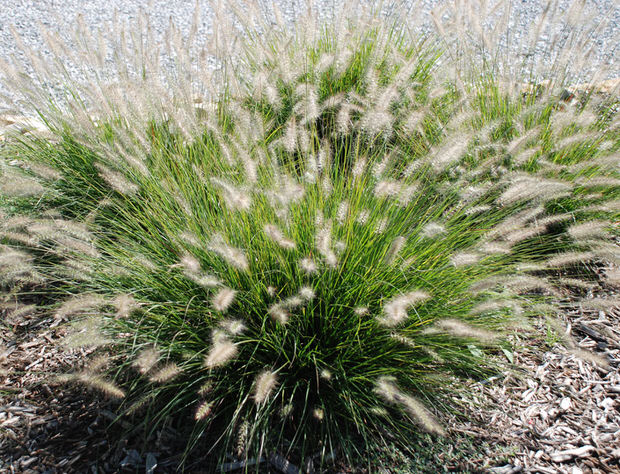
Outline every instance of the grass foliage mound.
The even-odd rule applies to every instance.
[[[594,273],[583,263],[618,259],[617,248],[609,242],[619,213],[618,124],[614,95],[586,94],[569,102],[560,93],[563,79],[542,88],[504,81],[501,71],[451,61],[450,44],[405,27],[406,19],[358,9],[356,15],[321,23],[312,11],[292,25],[251,11],[219,12],[213,37],[203,44],[170,27],[166,55],[153,47],[147,20],[129,34],[118,24],[115,36],[106,41],[82,29],[71,47],[48,33],[53,62],[29,51],[30,75],[15,64],[5,66],[5,80],[36,110],[51,132],[46,136],[18,137],[4,148],[0,180],[0,280],[4,306],[17,313],[26,310],[15,301],[34,300],[71,329],[65,345],[97,347],[90,365],[64,377],[121,398],[125,416],[150,429],[172,417],[181,424],[194,417],[190,445],[243,459],[275,451],[297,461],[336,452],[358,461],[368,446],[394,441],[404,446],[417,432],[445,433],[440,413],[450,409],[460,379],[491,374],[509,348],[504,337],[514,330],[525,331],[531,316],[553,317],[560,307],[562,287],[587,286]],[[83,66],[86,83],[67,75],[63,60]],[[471,64],[483,64],[484,52],[471,56]],[[60,99],[49,92],[61,86],[68,92]],[[609,281],[618,282],[618,273],[608,272]]]

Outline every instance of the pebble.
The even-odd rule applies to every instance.
[[[0,10],[0,58],[7,58],[14,54],[18,57],[23,57],[17,47],[11,31],[13,26],[26,46],[33,47],[45,57],[50,55],[39,33],[39,24],[57,31],[66,39],[70,38],[79,15],[86,26],[95,32],[113,19],[115,11],[122,22],[132,21],[138,18],[140,10],[151,4],[148,10],[151,26],[157,42],[163,44],[165,32],[171,19],[184,35],[188,33],[192,23],[195,2],[184,0],[153,0],[149,3],[142,0],[39,0],[9,0]],[[617,51],[617,36],[620,29],[620,4],[613,0],[589,0],[586,7],[596,14],[596,18],[607,22],[590,41],[594,49],[594,61],[613,59]],[[515,48],[520,39],[520,32],[533,23],[541,14],[546,0],[510,1],[513,17],[510,33],[510,41],[506,41],[505,48]],[[423,29],[431,29],[432,20],[429,14],[431,10],[441,4],[443,0],[404,0],[395,4],[402,4],[417,18],[423,18]],[[203,35],[210,30],[213,18],[209,1],[199,1],[201,19],[196,35]],[[274,0],[280,7],[286,21],[291,21],[304,7],[304,1]],[[333,11],[339,11],[347,0],[314,0],[320,16],[330,16]],[[66,64],[67,69],[72,77],[82,77],[76,64]],[[620,77],[620,62],[616,61],[609,77]],[[257,0],[263,10],[270,11],[272,0]],[[561,0],[558,7],[561,11],[566,10],[569,0]],[[542,43],[532,54],[541,56],[545,48]],[[0,98],[0,113],[9,106]],[[8,91],[0,83],[0,97]],[[557,31],[561,25],[553,25]]]

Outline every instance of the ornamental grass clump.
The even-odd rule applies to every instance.
[[[526,330],[530,318],[559,309],[567,279],[586,283],[595,277],[591,265],[619,261],[613,241],[619,191],[617,102],[614,95],[586,94],[581,101],[565,102],[557,90],[576,77],[558,62],[520,65],[538,83],[552,74],[556,82],[538,87],[508,82],[501,68],[487,67],[489,50],[471,51],[468,65],[450,40],[460,21],[476,21],[476,11],[442,27],[440,11],[435,17],[442,37],[405,27],[407,16],[385,15],[360,6],[320,23],[312,8],[291,25],[246,6],[215,12],[214,33],[207,39],[195,37],[197,18],[188,38],[170,25],[166,51],[155,50],[146,16],[129,32],[118,22],[111,38],[97,38],[82,28],[71,45],[46,32],[53,61],[27,51],[32,74],[16,63],[4,65],[4,78],[45,121],[53,137],[22,136],[5,147],[0,180],[0,269],[5,302],[33,293],[70,333],[66,345],[97,346],[106,364],[92,364],[64,377],[122,399],[121,412],[149,430],[164,422],[195,423],[187,442],[221,460],[228,455],[243,459],[278,452],[297,463],[334,454],[358,461],[370,446],[391,441],[404,447],[420,431],[446,435],[440,413],[451,409],[459,379],[485,376],[497,369],[509,332]],[[63,66],[66,60],[82,66],[86,83],[71,76]],[[69,93],[63,97],[51,93],[61,85]]]

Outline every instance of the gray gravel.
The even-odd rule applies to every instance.
[[[11,24],[22,38],[25,44],[44,51],[43,42],[38,32],[38,24],[60,31],[66,37],[73,29],[78,15],[82,15],[84,21],[90,28],[98,29],[113,19],[113,12],[117,9],[120,19],[131,20],[136,18],[141,7],[145,8],[150,15],[154,30],[161,35],[171,19],[184,32],[189,31],[195,6],[194,0],[154,0],[150,2],[142,0],[2,0],[0,8],[0,57],[15,55],[20,56],[11,32]],[[618,33],[620,26],[620,3],[615,0],[586,0],[587,7],[598,14],[599,18],[606,18],[610,23],[595,39],[596,61],[606,60],[615,63],[609,76],[616,77],[620,76],[620,64],[616,57],[619,53],[618,44]],[[544,0],[513,0],[514,18],[513,29],[517,37],[521,26],[530,24],[541,13]],[[432,8],[442,0],[410,0],[409,4],[416,17],[425,17]],[[201,4],[202,20],[198,33],[205,33],[211,26],[212,16],[207,1],[203,0]],[[280,1],[279,2],[287,18],[291,20],[302,7],[300,1]],[[328,0],[315,0],[322,12],[330,12],[340,8],[342,1]],[[560,0],[560,8],[566,8],[569,0]],[[271,0],[261,0],[262,5],[271,5]],[[0,93],[7,93],[6,89],[0,84]],[[0,99],[0,110],[3,103]]]

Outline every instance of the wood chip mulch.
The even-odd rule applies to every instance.
[[[620,473],[620,308],[603,311],[584,311],[577,307],[564,313],[564,334],[554,335],[565,340],[573,340],[573,344],[557,344],[553,338],[532,340],[515,338],[513,342],[515,371],[498,380],[471,384],[471,393],[462,398],[470,404],[471,422],[461,422],[452,427],[452,432],[469,434],[499,447],[497,457],[510,458],[510,463],[488,469],[495,474],[532,473],[565,473],[570,474],[593,473]],[[541,322],[539,335],[550,330]],[[614,296],[615,290],[607,290],[607,296]]]
[[[595,312],[573,308],[564,314],[565,333],[532,340],[515,335],[513,341],[514,369],[503,377],[471,384],[469,393],[461,397],[471,407],[469,422],[457,421],[449,430],[456,434],[467,435],[496,449],[480,467],[494,474],[535,473],[620,473],[620,308]],[[138,452],[145,441],[128,438],[121,427],[108,428],[114,417],[115,404],[98,394],[54,382],[54,377],[80,366],[88,355],[86,351],[65,350],[57,344],[64,334],[62,327],[50,328],[50,320],[35,314],[22,316],[19,321],[7,321],[0,307],[0,317],[5,323],[0,329],[0,473],[131,472],[174,472],[182,449],[173,428],[161,429],[149,444],[149,452],[141,456]],[[557,341],[570,335],[575,342],[575,347],[568,349]],[[539,335],[549,330],[541,320]],[[497,458],[505,461],[497,466]]]

